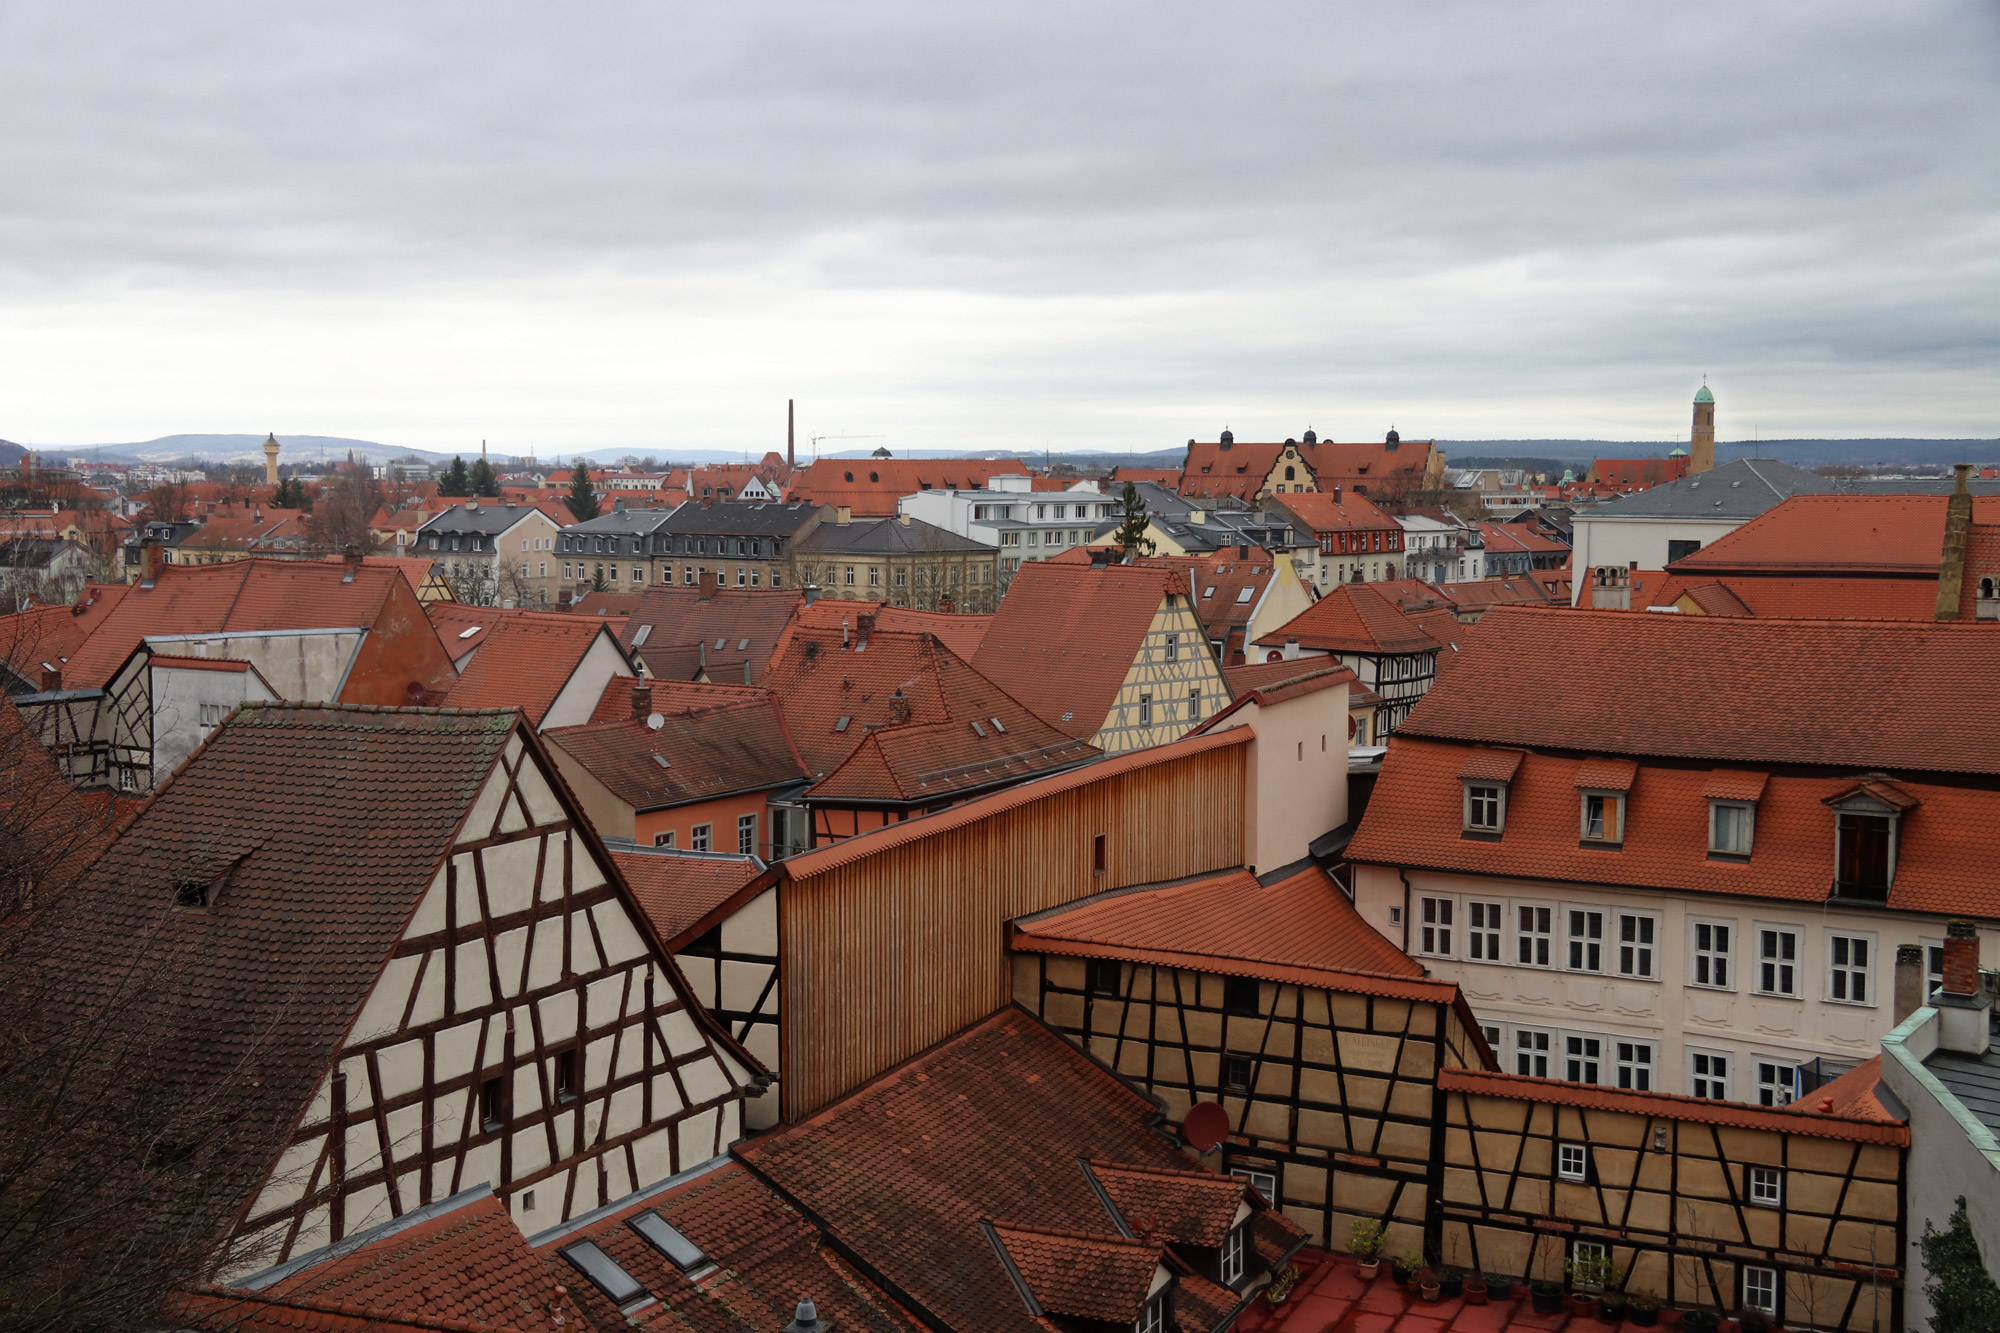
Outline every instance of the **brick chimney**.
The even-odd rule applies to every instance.
[[[631,714],[633,718],[642,721],[649,717],[653,711],[653,696],[650,684],[644,677],[634,678],[631,696]]]
[[[1940,1014],[1937,1038],[1939,1049],[1966,1054],[1984,1054],[1991,1043],[1990,1020],[1992,997],[1985,993],[1980,972],[1978,928],[1972,920],[1960,918],[1947,921],[1943,950],[1942,983],[1930,1002]]]
[[[61,667],[45,663],[41,665],[40,676],[40,687],[43,692],[52,692],[59,691],[63,688]]]
[[[342,578],[342,583],[353,583],[361,569],[363,564],[363,553],[358,544],[350,544],[344,552],[344,572]]]
[[[713,597],[718,587],[718,581],[716,572],[705,568],[699,572],[697,586],[698,600],[707,600]]]
[[[1941,622],[1958,620],[1966,550],[1973,513],[1973,506],[1968,484],[1972,463],[1955,464],[1956,481],[1947,506],[1934,619]]]
[[[142,541],[140,546],[141,586],[152,587],[158,577],[162,561],[162,551],[157,541],[148,539]]]

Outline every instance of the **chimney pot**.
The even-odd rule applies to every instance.
[[[1924,949],[1918,945],[1901,945],[1896,949],[1893,983],[1894,987],[1893,1002],[1894,1021],[1898,1024],[1927,1002],[1925,987]]]
[[[1953,919],[1947,923],[1943,952],[1941,992],[1946,995],[1967,998],[1976,996],[1980,991],[1978,938],[1975,923],[1966,919]]]
[[[643,677],[635,677],[631,695],[631,713],[634,718],[642,720],[650,716],[653,710],[652,701],[652,691],[649,683]]]
[[[1992,1042],[1991,1024],[1992,996],[1985,992],[1979,966],[1979,942],[1977,925],[1969,919],[1953,919],[1947,923],[1943,949],[1942,980],[1938,991],[1928,1002],[1938,1012],[1937,1049],[1968,1055],[1985,1055]]]

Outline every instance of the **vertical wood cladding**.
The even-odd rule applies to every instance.
[[[1448,1090],[1444,1101],[1445,1153],[1440,1244],[1443,1260],[1467,1267],[1560,1281],[1563,1261],[1577,1241],[1605,1246],[1627,1291],[1648,1290],[1678,1308],[1738,1309],[1744,1265],[1776,1271],[1780,1326],[1851,1330],[1900,1327],[1902,1142],[1895,1126],[1847,1137],[1718,1122],[1706,1113],[1686,1118]],[[1588,1153],[1588,1179],[1576,1183],[1558,1178],[1557,1144],[1584,1144]],[[1776,1171],[1777,1199],[1768,1205],[1752,1199],[1751,1170]]]
[[[1062,783],[1046,795],[1022,799],[1027,787],[1003,794],[995,812],[815,872],[810,857],[780,865],[806,867],[782,888],[780,902],[784,1040],[782,1088],[785,1118],[796,1119],[1008,1003],[1011,986],[1004,934],[1011,918],[1107,891],[1242,864],[1246,745],[1225,744],[1114,773],[1097,781]],[[1094,871],[1094,838],[1105,836],[1105,868]]]

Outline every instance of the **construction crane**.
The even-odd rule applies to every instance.
[[[850,439],[883,439],[887,436],[876,434],[824,434],[809,436],[809,442],[816,462],[818,458],[818,443],[823,439],[845,440]]]

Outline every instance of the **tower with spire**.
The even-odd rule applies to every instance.
[[[1714,464],[1715,428],[1714,424],[1715,402],[1705,380],[1693,400],[1693,418],[1688,472],[1697,474],[1711,470]]]
[[[266,484],[275,487],[279,484],[278,467],[278,459],[280,451],[280,445],[275,439],[274,433],[267,433],[267,439],[262,446],[266,461]]]

